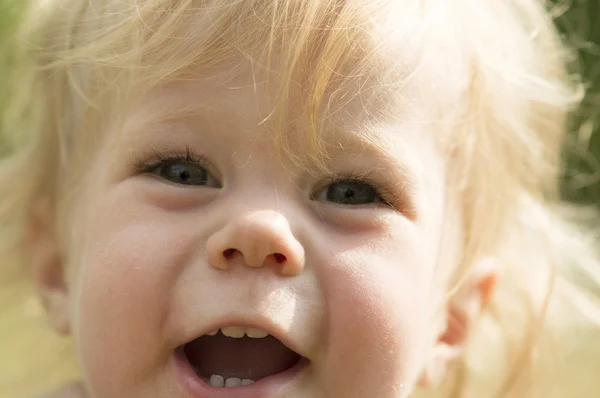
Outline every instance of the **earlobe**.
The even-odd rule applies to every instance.
[[[31,207],[28,217],[26,246],[28,256],[32,269],[33,276],[37,291],[54,327],[59,333],[66,334],[70,333],[68,306],[68,291],[63,268],[62,258],[60,252],[58,239],[54,217],[48,198],[36,200]]]
[[[462,353],[462,347],[454,346],[439,341],[436,345],[431,359],[427,361],[424,369],[423,369],[419,383],[422,387],[431,388],[438,386],[447,374],[449,368],[455,360],[459,358]]]
[[[491,258],[485,258],[473,265],[469,276],[455,297],[450,300],[447,307],[446,328],[440,335],[435,347],[432,357],[426,364],[421,377],[420,384],[425,387],[434,387],[443,379],[448,369],[461,354],[472,330],[480,315],[487,307],[496,285],[498,278],[498,260]]]

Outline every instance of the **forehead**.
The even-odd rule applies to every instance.
[[[403,141],[427,134],[431,137],[431,128],[435,110],[433,102],[425,103],[423,93],[428,85],[427,81],[416,75],[407,80],[401,89],[381,86],[380,71],[373,70],[359,79],[339,79],[327,87],[314,115],[311,114],[312,100],[310,90],[300,84],[292,84],[286,91],[282,89],[276,57],[272,67],[266,71],[258,71],[258,67],[245,57],[238,57],[218,64],[210,70],[200,70],[184,79],[166,84],[155,88],[138,99],[127,112],[124,118],[128,124],[121,131],[130,138],[152,131],[152,126],[156,126],[158,130],[183,123],[207,134],[218,135],[220,139],[239,139],[253,130],[262,131],[261,143],[270,138],[287,144],[287,150],[296,156],[311,155],[307,141],[313,138],[318,139],[322,155],[331,156],[343,149],[353,148],[351,152],[358,153],[371,149],[394,157],[403,156],[404,148]]]
[[[317,65],[307,65],[306,76],[289,81],[282,80],[282,71],[287,65],[280,63],[280,58],[275,55],[269,68],[240,55],[220,62],[209,68],[199,69],[181,78],[156,86],[140,95],[128,107],[117,110],[136,114],[147,123],[160,123],[197,116],[226,119],[225,122],[241,118],[258,126],[264,126],[268,131],[313,129],[325,138],[329,132],[352,131],[366,139],[370,137],[375,139],[372,133],[379,125],[419,125],[437,123],[443,107],[442,97],[455,97],[456,93],[443,88],[433,69],[421,64],[418,73],[403,66],[365,68],[359,76],[340,76],[330,79],[322,90],[317,93],[310,76]]]

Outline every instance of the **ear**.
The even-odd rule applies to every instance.
[[[420,380],[420,384],[425,387],[434,387],[440,383],[455,360],[460,357],[467,342],[470,334],[480,315],[487,307],[497,284],[499,267],[496,258],[485,258],[477,262],[472,266],[469,274],[462,287],[454,298],[448,303],[445,327],[435,345],[432,357],[426,365]]]
[[[30,209],[28,216],[26,245],[37,291],[55,329],[62,334],[70,334],[68,303],[68,293],[65,278],[54,216],[49,200],[45,198],[35,199]]]

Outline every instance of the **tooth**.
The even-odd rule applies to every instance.
[[[218,332],[219,331],[218,329],[208,333],[206,334],[210,336],[215,336]]]
[[[225,381],[225,386],[226,388],[237,387],[241,385],[241,379],[237,378],[227,378]]]
[[[242,327],[232,326],[230,327],[226,327],[221,329],[221,332],[226,336],[236,338],[240,338],[244,337],[245,333],[245,329]]]
[[[268,333],[260,329],[252,328],[247,328],[246,331],[246,335],[251,338],[263,338],[268,336]]]
[[[210,385],[214,387],[223,388],[224,386],[225,381],[223,377],[222,376],[213,374],[210,379]]]
[[[244,379],[241,381],[241,385],[244,386],[246,386],[254,383],[256,381],[249,379]]]

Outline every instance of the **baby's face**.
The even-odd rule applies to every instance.
[[[456,259],[461,237],[455,230],[441,245],[441,235],[457,225],[444,214],[453,211],[445,195],[445,169],[430,126],[418,121],[427,120],[426,107],[412,115],[373,121],[376,111],[357,99],[327,122],[325,140],[331,174],[298,166],[285,157],[278,159],[265,120],[273,104],[265,94],[265,85],[257,81],[256,92],[250,67],[234,79],[226,81],[206,77],[161,89],[140,100],[127,114],[123,128],[105,132],[107,138],[89,167],[77,206],[73,207],[73,238],[68,259],[69,320],[87,387],[94,397],[147,397],[226,398],[403,397],[409,395],[441,330],[437,321],[446,278]],[[160,118],[160,111],[186,108],[179,117]],[[389,150],[381,150],[360,134],[367,131]],[[300,124],[290,123],[288,138],[303,133]],[[300,109],[291,107],[290,121],[303,116]]]

